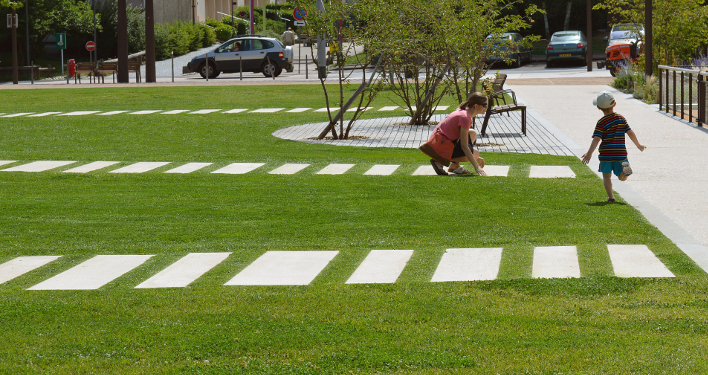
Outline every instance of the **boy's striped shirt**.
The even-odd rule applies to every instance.
[[[612,113],[604,116],[598,121],[592,137],[600,137],[602,140],[599,150],[599,159],[601,162],[622,161],[627,158],[627,152],[625,144],[625,132],[631,130],[626,120],[623,116],[616,113]]]

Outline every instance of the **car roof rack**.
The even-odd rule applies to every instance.
[[[242,34],[240,35],[235,36],[237,37],[265,37],[267,36],[256,34]]]

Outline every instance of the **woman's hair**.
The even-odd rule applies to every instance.
[[[467,101],[460,103],[459,108],[461,110],[468,109],[466,108],[471,108],[474,104],[481,105],[487,103],[488,99],[486,95],[484,93],[480,92],[474,92],[468,97]]]

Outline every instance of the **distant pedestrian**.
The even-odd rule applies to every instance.
[[[473,148],[477,138],[477,132],[471,126],[476,115],[485,113],[488,103],[487,97],[484,93],[476,92],[471,94],[467,101],[460,104],[457,110],[449,115],[435,127],[428,141],[418,148],[433,159],[429,160],[438,175],[449,175],[443,168],[448,166],[448,171],[456,175],[463,175],[474,173],[461,166],[459,162],[469,161],[480,176],[487,176],[483,168],[485,164],[484,159],[479,156],[479,151]]]
[[[603,112],[603,117],[597,123],[593,135],[593,139],[589,149],[582,157],[582,163],[588,164],[596,147],[600,144],[599,149],[599,155],[600,165],[599,170],[603,175],[604,186],[608,195],[608,202],[615,202],[612,186],[611,177],[613,172],[620,181],[624,181],[633,173],[628,160],[625,142],[625,132],[640,151],[644,151],[647,147],[641,144],[623,116],[614,112],[616,103],[611,93],[607,91],[601,91],[592,103]]]
[[[292,32],[292,28],[288,27],[288,29],[283,33],[281,37],[283,41],[283,43],[287,46],[293,45],[295,40],[295,35],[293,31]]]

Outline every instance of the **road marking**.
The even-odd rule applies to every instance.
[[[169,164],[169,162],[139,162],[108,172],[111,173],[143,173],[163,166]]]
[[[90,290],[97,289],[139,266],[154,255],[98,255],[76,266],[30,288],[27,290]]]
[[[390,175],[401,165],[374,165],[374,166],[364,173],[364,175]]]
[[[232,163],[232,164],[212,172],[210,173],[225,174],[244,174],[256,169],[264,165],[264,163]]]
[[[534,252],[532,275],[533,278],[577,278],[581,277],[576,246],[553,246],[551,247],[535,247]]]
[[[331,175],[336,175],[343,174],[349,170],[351,168],[355,166],[355,164],[330,164],[318,172],[316,173],[318,174]]]
[[[164,173],[178,173],[183,174],[190,173],[208,166],[213,164],[211,163],[188,163],[173,169],[167,171]]]
[[[61,256],[27,256],[16,258],[2,264],[0,264],[0,284],[4,283],[42,266],[59,258]]]
[[[180,259],[162,271],[135,287],[136,289],[149,288],[170,288],[185,287],[225,260],[231,253],[226,251],[225,253],[191,253]]]
[[[311,164],[284,164],[284,165],[276,169],[269,172],[269,174],[284,174],[288,175],[290,174],[294,174],[304,169],[310,165]]]
[[[31,172],[41,172],[64,166],[70,164],[75,163],[75,161],[36,161],[30,163],[2,170],[2,171],[6,171]]]
[[[464,281],[489,280],[497,279],[502,253],[502,248],[459,248],[457,249],[447,249],[442,258],[432,278],[431,282]]]
[[[646,245],[607,245],[610,257],[614,270],[615,276],[620,277],[676,277],[653,253]]]
[[[576,176],[570,167],[566,166],[531,166],[529,177],[532,178],[575,178]]]
[[[352,275],[346,282],[346,284],[377,283],[395,283],[413,253],[413,250],[372,250]]]
[[[85,173],[108,167],[109,166],[120,163],[115,161],[98,161],[87,164],[71,169],[64,171],[64,173]]]
[[[309,285],[314,279],[329,263],[338,253],[338,251],[268,251],[257,259],[224,285]]]

